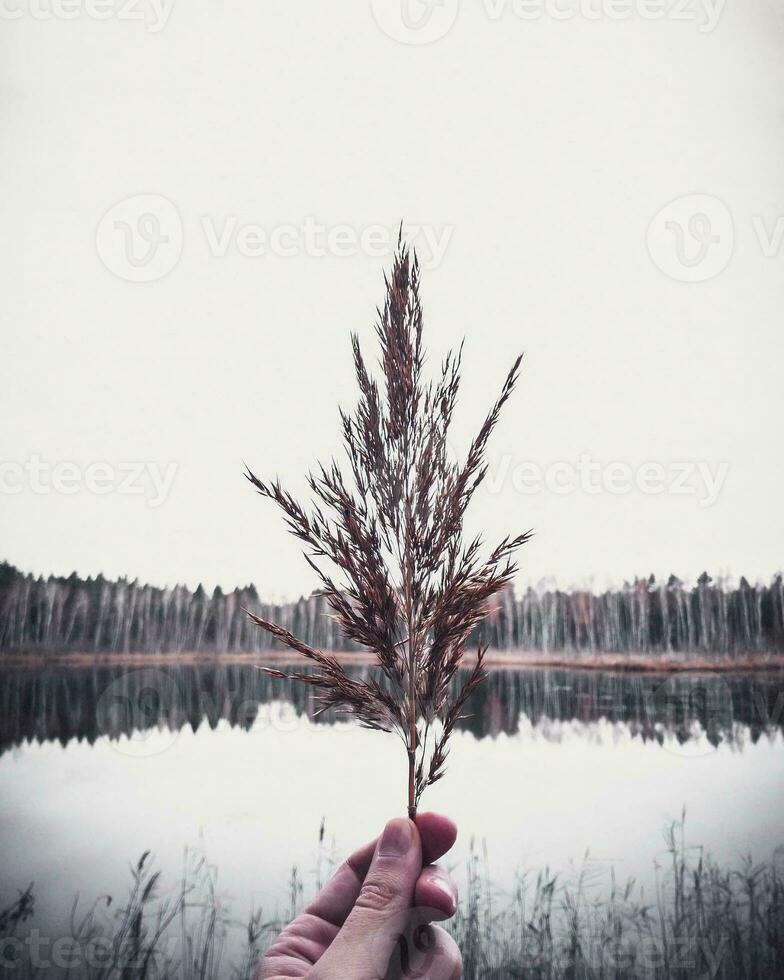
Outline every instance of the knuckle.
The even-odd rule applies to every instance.
[[[358,907],[373,911],[379,911],[395,905],[399,902],[398,890],[394,879],[388,875],[377,873],[365,880],[355,904]]]

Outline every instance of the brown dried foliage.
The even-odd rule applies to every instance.
[[[305,557],[320,578],[321,590],[347,638],[373,650],[387,683],[351,679],[336,659],[309,646],[283,628],[249,613],[253,621],[310,662],[314,672],[289,674],[269,668],[274,676],[294,678],[315,687],[321,710],[335,708],[352,714],[366,727],[399,733],[408,752],[408,810],[413,817],[423,791],[444,775],[449,739],[469,697],[486,676],[481,646],[474,666],[456,695],[451,684],[462,661],[470,633],[487,612],[490,599],[509,584],[516,570],[511,555],[530,537],[530,531],[504,540],[484,559],[481,538],[463,542],[463,523],[467,505],[486,474],[485,453],[488,439],[517,380],[521,357],[516,359],[463,464],[452,461],[447,440],[459,386],[462,349],[447,355],[435,382],[423,379],[422,309],[419,292],[420,273],[416,256],[400,242],[390,277],[385,276],[386,296],[376,324],[383,380],[379,383],[369,373],[356,335],[351,335],[359,398],[354,414],[340,413],[350,476],[334,460],[307,477],[315,500],[306,510],[276,480],[265,483],[248,470],[246,476],[261,494],[278,503],[290,531],[306,545]]]

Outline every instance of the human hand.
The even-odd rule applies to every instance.
[[[413,821],[403,817],[388,822],[381,837],[361,848],[348,858],[305,911],[294,919],[273,942],[261,961],[259,980],[282,980],[286,978],[307,978],[311,980],[386,980],[391,977],[419,977],[423,980],[460,980],[462,962],[458,946],[445,930],[428,923],[452,917],[456,911],[457,889],[449,876],[433,863],[453,846],[458,829],[448,818],[432,813],[422,813]]]

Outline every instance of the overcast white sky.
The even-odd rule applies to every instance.
[[[293,596],[312,587],[313,578],[273,509],[242,480],[243,457],[259,474],[280,475],[299,491],[306,467],[337,449],[337,405],[354,401],[348,331],[357,328],[371,352],[373,319],[395,225],[404,218],[423,259],[427,341],[434,360],[466,336],[464,383],[454,447],[464,448],[519,349],[527,352],[521,385],[492,441],[491,485],[475,500],[473,521],[492,538],[532,526],[538,534],[522,555],[521,585],[554,575],[562,585],[673,571],[691,579],[702,571],[767,577],[782,566],[781,312],[784,295],[784,56],[784,9],[777,0],[526,0],[447,0],[430,8],[415,0],[366,0],[356,3],[176,0],[162,8],[145,0],[0,0],[2,213],[1,404],[2,556],[32,572],[126,575],[155,583],[255,584],[267,596]]]

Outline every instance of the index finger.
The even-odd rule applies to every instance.
[[[337,926],[341,926],[353,907],[371,863],[378,842],[377,838],[353,853],[338,869],[334,875],[305,910],[306,914],[316,916]],[[433,813],[423,813],[418,815],[415,822],[421,838],[423,855],[423,865],[431,864],[446,853],[453,845],[457,836],[457,827],[448,817]]]

